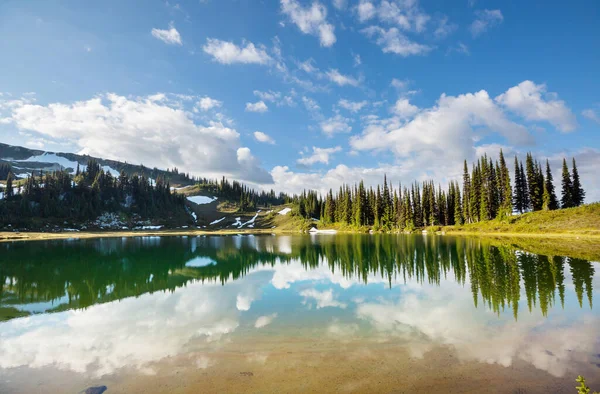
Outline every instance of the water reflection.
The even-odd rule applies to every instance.
[[[593,307],[594,288],[600,285],[593,262],[559,256],[548,256],[525,253],[508,246],[495,246],[478,240],[446,237],[348,235],[344,236],[270,236],[107,239],[70,242],[13,243],[0,245],[0,308],[4,322],[0,324],[0,368],[53,366],[63,370],[100,376],[128,367],[149,374],[155,373],[154,363],[166,358],[188,353],[199,369],[217,365],[210,353],[257,335],[316,337],[345,342],[360,341],[403,343],[413,357],[420,357],[438,346],[452,346],[461,360],[512,366],[517,359],[560,377],[574,364],[597,364],[599,319]],[[268,363],[268,350],[259,349],[247,354],[248,361]]]
[[[193,237],[171,238],[149,237],[27,243],[0,244],[0,306],[4,320],[30,313],[59,311],[82,308],[95,304],[158,291],[173,290],[193,281],[226,283],[241,278],[252,270],[283,264],[288,266],[284,273],[277,272],[271,283],[277,288],[288,288],[291,281],[327,278],[345,289],[358,281],[366,284],[385,282],[389,285],[411,281],[438,285],[451,276],[453,281],[470,286],[475,306],[483,305],[497,313],[509,309],[518,317],[521,291],[524,287],[528,311],[538,306],[544,316],[558,301],[564,309],[566,285],[572,284],[580,306],[593,306],[594,263],[564,256],[548,256],[525,253],[508,246],[493,246],[479,240],[402,236],[340,236],[333,237],[252,236],[236,237]],[[567,270],[573,280],[569,283],[564,283]]]

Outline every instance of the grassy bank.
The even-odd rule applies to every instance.
[[[562,235],[579,236],[600,236],[600,202],[579,207],[550,211],[543,211],[531,212],[520,215],[513,216],[504,221],[494,220],[457,226],[447,226],[438,228],[448,234],[482,234],[532,236]]]

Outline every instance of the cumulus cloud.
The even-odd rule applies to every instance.
[[[342,74],[336,69],[331,69],[325,73],[329,80],[340,86],[345,86],[347,85],[356,87],[360,85],[360,80],[353,77]]]
[[[368,105],[367,101],[354,102],[345,99],[342,99],[338,101],[338,106],[347,110],[354,113],[358,112],[363,108]]]
[[[58,103],[39,105],[24,103],[11,107],[10,121],[21,131],[33,132],[56,141],[68,141],[79,148],[79,152],[98,157],[114,159],[164,168],[184,168],[191,173],[206,176],[225,176],[258,183],[272,183],[270,175],[260,167],[257,159],[240,161],[237,154],[240,147],[239,133],[221,122],[218,118],[203,124],[197,124],[186,106],[193,103],[175,97],[154,95],[148,97],[130,98],[110,93],[85,100],[68,104]]]
[[[378,26],[371,26],[362,30],[362,32],[370,38],[374,38],[376,43],[381,47],[384,53],[393,53],[405,57],[416,55],[422,55],[431,51],[432,47],[422,44],[417,43],[411,40],[397,28],[393,27],[387,30]]]
[[[382,0],[376,6],[374,1],[370,0],[361,0],[356,8],[357,14],[359,21],[363,23],[376,18],[383,23],[395,26],[404,31],[409,31],[417,33],[421,33],[425,31],[427,25],[432,18],[420,8],[418,0],[404,0],[400,1]],[[446,24],[445,29],[449,29],[451,24]]]
[[[318,1],[314,1],[310,6],[304,7],[296,0],[281,0],[281,9],[284,14],[288,16],[289,20],[295,24],[299,28],[302,33],[318,36],[320,41],[320,45],[326,47],[330,47],[336,42],[335,29],[333,25],[327,22],[327,8]]]
[[[577,126],[577,122],[575,116],[562,100],[558,100],[556,93],[547,93],[547,89],[545,84],[536,85],[533,81],[522,81],[519,85],[510,88],[504,93],[495,98],[497,102],[518,114],[531,121],[547,121],[561,131],[566,132],[573,131]]]
[[[197,106],[201,111],[207,111],[212,109],[215,108],[221,107],[223,103],[220,101],[206,96],[204,97],[203,97],[198,101]]]
[[[245,111],[249,112],[254,112],[263,113],[267,111],[268,111],[268,107],[262,100],[255,103],[246,103]]]
[[[476,18],[474,22],[470,25],[470,30],[473,36],[473,37],[477,37],[491,28],[496,26],[502,23],[504,19],[501,11],[497,9],[495,10],[490,10],[486,9],[484,10],[476,11]]]
[[[336,133],[349,133],[353,128],[349,125],[350,119],[342,117],[340,114],[325,120],[320,123],[321,130],[328,135],[332,135]]]
[[[265,133],[260,131],[255,131],[253,134],[255,139],[260,142],[265,143],[271,144],[275,144],[275,140],[271,137]]]
[[[321,148],[312,146],[313,153],[309,156],[303,157],[297,160],[297,163],[306,166],[310,166],[317,163],[329,164],[330,155],[337,152],[339,152],[343,149],[339,146],[331,148]]]
[[[273,320],[277,317],[277,313],[274,313],[270,315],[261,316],[256,320],[255,324],[255,328],[261,328],[266,326],[272,323]]]
[[[165,30],[154,28],[151,31],[152,36],[162,41],[167,44],[172,45],[177,45],[181,46],[182,42],[180,34],[173,25],[172,21],[168,28],[170,29]],[[91,51],[91,47],[88,51]],[[86,47],[86,49],[90,47]]]
[[[357,11],[358,17],[360,22],[365,22],[371,19],[375,16],[376,12],[376,8],[372,2],[365,0],[361,0],[358,5],[357,7]]]
[[[351,137],[350,146],[356,150],[389,150],[404,161],[406,167],[412,162],[415,166],[421,165],[425,168],[430,168],[435,165],[441,166],[448,175],[454,173],[447,167],[451,162],[455,166],[473,155],[473,148],[477,131],[481,128],[496,132],[515,143],[525,144],[531,142],[532,138],[525,127],[510,121],[489,96],[487,92],[483,91],[455,96],[442,95],[436,106],[418,112],[407,100],[401,99],[394,109],[407,116],[410,112],[417,114],[408,122],[393,118],[383,121],[375,121],[367,125],[362,135]],[[443,172],[438,172],[440,180],[444,177]]]
[[[243,42],[240,47],[232,42],[224,41],[212,38],[207,38],[207,42],[203,47],[204,52],[212,56],[216,62],[229,65],[237,63],[246,64],[257,64],[264,65],[269,63],[273,60],[268,54],[265,47],[261,45],[256,46],[251,42]]]
[[[311,299],[315,301],[317,309],[329,307],[336,307],[344,309],[348,306],[347,305],[336,300],[333,293],[333,290],[331,289],[321,292],[313,288],[311,289],[307,289],[300,292],[300,295],[305,298],[304,303],[306,304]]]
[[[408,118],[412,116],[418,112],[418,107],[414,106],[415,105],[410,104],[409,100],[405,98],[399,98],[396,102],[392,109],[393,112],[401,118]]]

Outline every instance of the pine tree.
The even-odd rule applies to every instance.
[[[455,198],[454,209],[454,223],[457,225],[462,225],[464,222],[461,200],[460,190],[457,183],[456,183],[455,188],[455,193],[454,200]]]
[[[574,206],[573,202],[571,177],[567,166],[566,159],[563,158],[562,179],[562,191],[561,204],[561,208],[569,208]]]
[[[558,202],[554,188],[552,172],[551,171],[548,160],[546,160],[546,175],[544,185],[544,210],[554,210],[558,209]]]
[[[8,199],[12,197],[13,197],[14,193],[13,188],[13,176],[12,172],[8,172],[6,183],[5,198]]]
[[[470,176],[468,170],[467,162],[465,159],[464,163],[463,174],[463,187],[462,214],[465,223],[471,223],[470,205],[469,198],[471,194],[471,183]]]
[[[500,200],[499,217],[502,218],[510,216],[512,213],[512,190],[510,176],[509,172],[503,153],[502,148],[500,151],[500,165],[498,177],[499,177],[499,186],[501,190],[500,195]]]
[[[532,157],[531,153],[528,153],[526,160],[526,169],[527,181],[529,189],[529,200],[531,204],[533,211],[539,211],[542,207],[542,196],[543,192],[542,188],[544,183],[540,184],[538,176],[538,171]]]
[[[471,180],[469,202],[469,212],[472,223],[479,221],[480,191],[481,193],[480,178],[480,174],[479,165],[476,167],[473,165]]]
[[[585,196],[585,192],[582,187],[580,179],[576,165],[575,158],[573,158],[572,161],[573,166],[572,171],[572,193],[573,206],[581,206],[584,202]]]

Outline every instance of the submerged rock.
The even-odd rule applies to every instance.
[[[79,393],[88,394],[102,394],[107,390],[107,386],[98,386],[94,387],[90,387]]]

